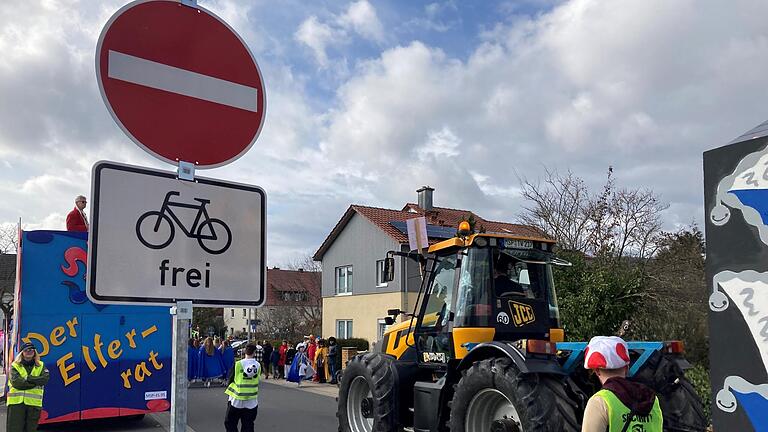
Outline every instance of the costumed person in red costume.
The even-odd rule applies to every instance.
[[[75,208],[67,215],[66,220],[67,231],[88,232],[89,228],[89,224],[86,216],[84,210],[87,204],[87,200],[84,196],[80,195],[75,198]]]

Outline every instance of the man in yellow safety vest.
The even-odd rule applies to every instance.
[[[663,420],[658,398],[653,390],[644,385],[626,379],[630,358],[626,343],[623,339],[615,336],[596,336],[591,339],[586,349],[584,367],[594,370],[601,383],[603,388],[590,398],[586,406],[582,426],[582,432],[662,432]]]
[[[49,372],[45,367],[32,343],[27,342],[22,345],[21,350],[12,364],[10,370],[9,390],[7,396],[7,417],[6,432],[35,432],[37,428],[42,409],[44,392],[43,387],[49,381]]]
[[[242,424],[240,432],[253,432],[258,406],[258,393],[260,376],[262,372],[262,365],[254,358],[256,346],[252,344],[248,344],[245,349],[245,358],[235,363],[235,367],[231,370],[228,380],[228,387],[224,393],[230,396],[224,424],[226,432],[238,432],[238,423]]]

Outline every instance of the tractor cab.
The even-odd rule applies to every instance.
[[[413,334],[417,357],[420,362],[437,365],[446,364],[452,360],[461,360],[476,345],[494,340],[513,341],[524,339],[550,340],[553,329],[561,334],[558,308],[552,273],[552,265],[569,265],[554,256],[552,249],[554,242],[543,239],[522,238],[499,234],[475,234],[463,238],[457,237],[431,246],[427,255],[421,258],[424,270],[423,282],[413,318],[408,324]],[[388,322],[395,323],[391,317]]]

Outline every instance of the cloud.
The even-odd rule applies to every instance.
[[[338,107],[333,110],[322,147],[332,159],[340,157],[370,177],[387,179],[386,185],[372,185],[377,196],[388,197],[407,190],[393,185],[432,176],[435,169],[427,155],[462,161],[434,178],[438,186],[452,180],[448,203],[500,215],[509,220],[520,208],[519,196],[514,200],[516,179],[511,170],[533,177],[541,174],[542,165],[572,169],[598,188],[609,165],[615,166],[620,184],[650,187],[672,203],[672,209],[689,210],[701,204],[701,153],[762,121],[761,97],[753,91],[766,85],[768,79],[754,72],[768,68],[768,58],[757,53],[768,45],[768,33],[757,19],[768,7],[743,0],[724,11],[714,2],[632,2],[619,4],[576,0],[561,4],[547,13],[500,22],[481,35],[482,41],[467,59],[449,58],[441,49],[416,41],[386,50],[377,58],[360,64],[352,77],[338,89]],[[445,147],[424,145],[425,139],[446,127],[459,144]],[[696,214],[669,215],[669,221],[690,221]],[[484,208],[475,194],[479,189],[490,205]]]
[[[327,14],[331,16],[326,22],[322,22],[317,16],[313,15],[305,19],[294,34],[294,39],[310,48],[317,63],[323,68],[329,67],[329,59],[327,51],[332,48],[338,48],[343,45],[349,45],[352,41],[352,36],[356,34],[366,40],[378,43],[385,42],[384,29],[377,15],[375,8],[366,0],[361,0],[349,4],[345,12],[341,14]],[[342,58],[339,62],[344,63],[346,59]]]
[[[366,0],[360,0],[350,4],[346,12],[338,18],[338,23],[344,28],[351,29],[364,38],[376,42],[384,42],[384,30],[382,25],[373,6]]]
[[[447,157],[453,157],[459,155],[458,147],[461,143],[458,137],[451,131],[449,127],[445,126],[439,131],[428,131],[427,140],[423,146],[416,148],[416,153],[420,161],[428,161],[432,158]]]
[[[320,66],[324,67],[328,65],[328,58],[326,52],[327,45],[334,43],[342,36],[336,31],[326,24],[319,22],[316,16],[311,16],[303,21],[299,28],[296,32],[294,36],[296,40],[308,46],[312,51],[315,59]]]

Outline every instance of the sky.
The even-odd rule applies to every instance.
[[[313,254],[351,203],[398,209],[417,198],[416,190],[423,185],[433,186],[435,206],[469,209],[487,219],[515,222],[523,207],[519,178],[540,179],[546,168],[572,172],[597,189],[611,166],[619,187],[652,189],[670,206],[663,215],[666,230],[703,222],[702,152],[720,146],[768,118],[768,26],[768,2],[761,0],[645,0],[607,1],[583,0],[450,1],[382,0],[337,1],[198,0],[199,4],[226,20],[247,42],[263,74],[267,98],[266,119],[259,138],[247,154],[227,166],[198,173],[206,176],[261,186],[268,193],[267,265],[285,265]],[[103,25],[126,1],[102,0],[5,0],[0,3],[0,209],[0,224],[13,224],[21,218],[26,229],[61,229],[77,194],[90,194],[90,167],[100,159],[171,170],[170,166],[151,157],[120,131],[101,100],[94,70],[95,46]]]

